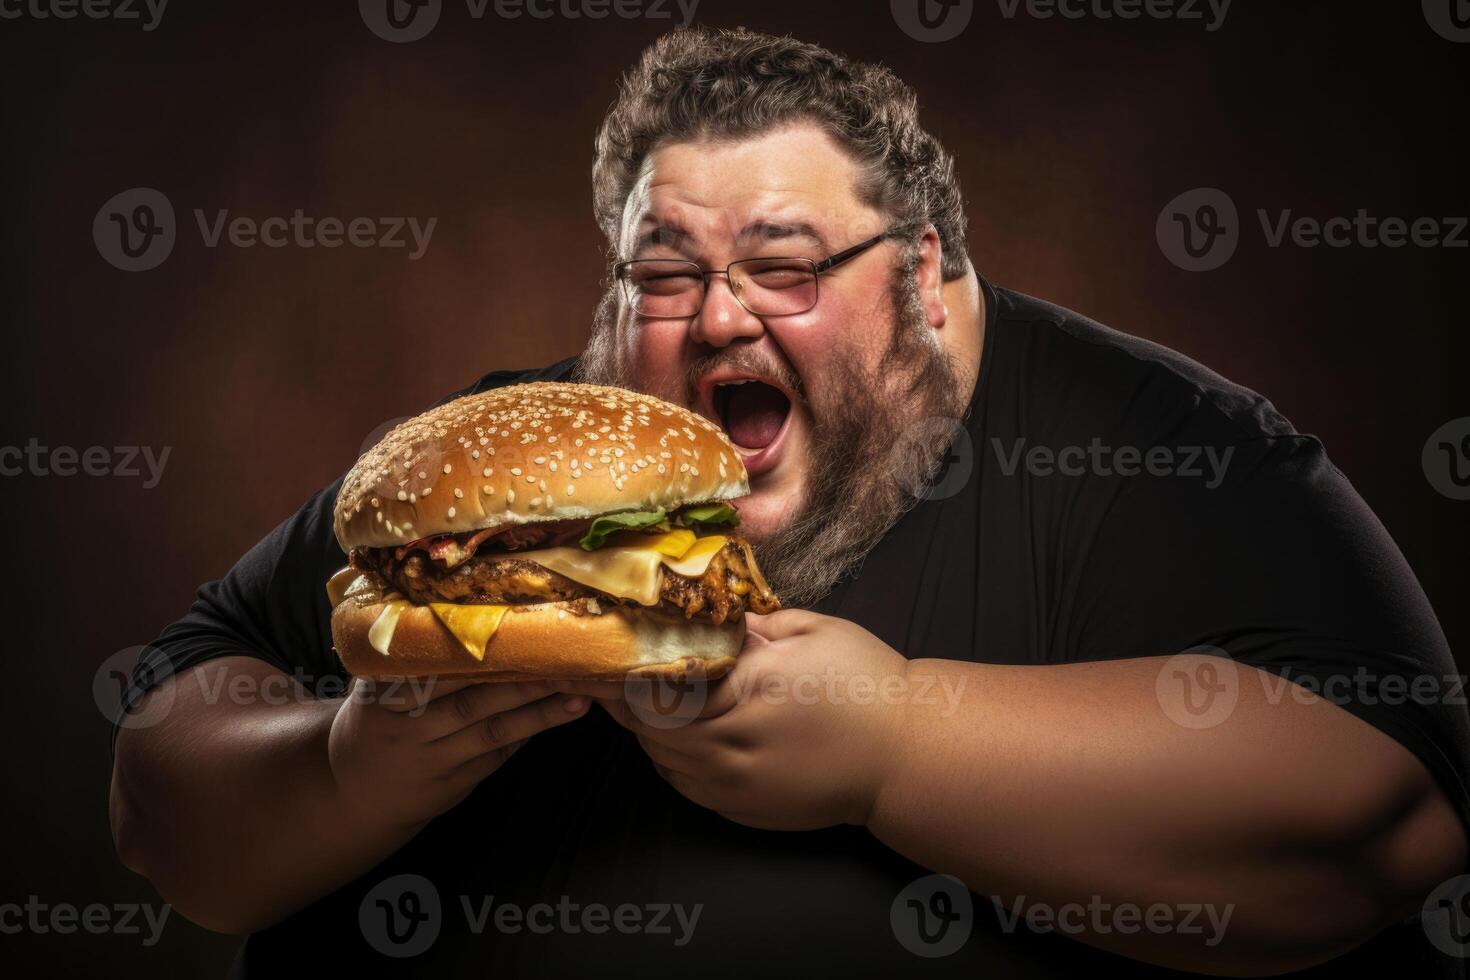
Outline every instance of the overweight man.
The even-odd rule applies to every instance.
[[[342,689],[323,584],[346,560],[331,531],[334,482],[263,539],[157,638],[133,679],[131,711],[171,698],[157,723],[118,727],[111,815],[120,856],[184,916],[211,930],[247,934],[233,976],[276,976],[310,969],[474,976],[946,975],[963,977],[1248,975],[1375,968],[1428,977],[1457,963],[1435,950],[1417,913],[1466,866],[1468,722],[1449,682],[1456,670],[1433,610],[1393,541],[1314,437],[1301,434],[1263,397],[1174,352],[984,280],[967,257],[964,205],[949,154],[919,123],[915,93],[890,72],[789,38],[692,28],[660,37],[629,70],[597,136],[592,200],[609,248],[608,286],[581,356],[536,371],[493,371],[457,395],[531,379],[621,384],[694,409],[721,424],[744,458],[753,491],[738,510],[786,611],[748,618],[750,637],[731,675],[678,692],[683,714],[620,684],[464,683]],[[764,288],[772,268],[811,287],[799,310]],[[309,693],[290,698],[217,697],[221,682],[252,690],[286,681]]]

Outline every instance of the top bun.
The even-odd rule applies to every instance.
[[[689,504],[726,500],[750,493],[744,464],[721,430],[702,416],[652,397],[619,388],[539,381],[457,398],[399,425],[359,459],[346,476],[335,505],[334,529],[341,548],[398,546],[423,537],[535,522],[585,518],[622,510],[674,509]]]

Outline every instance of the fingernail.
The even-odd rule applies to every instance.
[[[564,706],[569,713],[576,713],[582,711],[586,705],[586,699],[579,696],[575,696],[569,698],[564,701]]]

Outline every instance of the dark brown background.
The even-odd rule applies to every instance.
[[[0,193],[6,342],[0,444],[173,446],[162,484],[145,492],[136,478],[5,478],[10,683],[3,715],[6,800],[1,900],[85,903],[156,900],[112,855],[106,820],[109,727],[90,696],[96,666],[120,648],[147,641],[236,556],[352,461],[369,432],[494,368],[536,366],[578,351],[600,286],[603,251],[590,211],[591,139],[619,72],[669,20],[473,19],[452,0],[432,35],[414,44],[390,45],[366,31],[354,3],[173,3],[155,32],[109,21],[0,21],[5,181]],[[743,3],[702,0],[699,20],[790,33],[892,67],[919,89],[928,123],[956,154],[969,205],[972,253],[983,274],[1180,350],[1270,397],[1301,430],[1318,434],[1409,556],[1462,658],[1470,651],[1465,562],[1470,506],[1437,495],[1420,469],[1420,447],[1438,425],[1470,413],[1465,387],[1467,251],[1266,248],[1253,217],[1255,207],[1326,217],[1357,211],[1404,217],[1466,215],[1465,70],[1470,51],[1430,32],[1417,4],[1237,3],[1218,33],[1194,23],[1003,19],[994,0],[978,0],[971,26],[954,42],[921,45],[896,28],[886,2]],[[410,263],[402,250],[202,247],[191,210],[267,215],[439,217],[428,255]],[[58,971],[139,973],[166,965],[217,975],[236,944],[174,918],[153,950],[126,936],[2,936],[0,953]],[[1226,188],[1249,223],[1239,254],[1219,272],[1187,274],[1167,263],[1154,242],[1154,218],[1174,195],[1199,185]],[[137,185],[162,189],[179,213],[179,245],[159,269],[129,275],[105,264],[91,242],[92,216],[111,195]]]

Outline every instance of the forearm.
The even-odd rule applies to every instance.
[[[926,660],[911,663],[910,675],[939,673],[964,686],[955,704],[906,704],[868,827],[880,840],[926,867],[956,875],[978,894],[995,897],[1010,915],[1016,900],[1056,910],[1070,903],[1169,907],[1212,906],[1218,921],[1229,915],[1223,942],[1205,918],[1203,932],[1098,932],[1089,921],[1075,938],[1137,958],[1187,968],[1236,973],[1303,965],[1349,947],[1392,919],[1400,895],[1436,872],[1437,859],[1404,843],[1405,822],[1444,819],[1413,767],[1404,767],[1405,749],[1325,701],[1306,705],[1289,696],[1270,704],[1251,667],[1240,667],[1239,699],[1229,717],[1211,728],[1191,729],[1172,722],[1159,705],[1155,686],[1162,660],[1138,660],[1041,667],[1018,667]]]
[[[228,657],[174,678],[175,702],[158,725],[119,732],[112,787],[113,830],[124,862],[152,881],[164,898],[192,921],[223,932],[253,931],[281,918],[374,865],[414,835],[416,826],[394,826],[372,814],[353,811],[337,788],[330,769],[327,742],[339,702],[288,697],[285,703],[235,703],[229,696],[206,701],[197,670],[227,670],[231,676],[248,675],[255,689],[276,671],[260,661]],[[207,684],[217,695],[221,688],[212,674]]]

